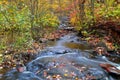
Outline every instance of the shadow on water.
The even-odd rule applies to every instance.
[[[53,46],[55,46],[57,43],[57,41],[48,41],[47,44],[48,47]]]
[[[64,42],[64,46],[65,46],[72,49],[79,49],[84,51],[85,50],[89,50],[91,48],[89,47],[88,46],[88,45],[76,43],[71,42],[70,44],[70,42],[66,42],[65,44]]]
[[[120,56],[109,56],[107,57],[108,59],[109,60],[116,63],[120,64]]]

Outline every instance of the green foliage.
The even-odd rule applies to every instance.
[[[80,22],[78,20],[75,27],[76,30],[81,30],[82,28],[82,26]]]
[[[120,8],[116,8],[112,10],[109,10],[106,15],[106,17],[109,17],[107,18],[112,17],[120,17]]]
[[[90,34],[85,30],[83,31],[82,32],[82,33],[84,36],[88,36]]]
[[[115,1],[116,0],[106,0],[106,6],[108,7],[112,7]]]
[[[10,45],[13,45],[15,47],[19,46],[19,47],[21,46],[22,47],[21,43],[22,44],[26,43],[25,42],[24,40],[28,40],[27,37],[23,36],[27,34],[25,33],[29,33],[30,35],[30,27],[31,29],[30,25],[30,21],[29,14],[30,14],[29,10],[27,6],[24,6],[20,8],[20,6],[18,7],[19,6],[15,3],[8,3],[7,5],[3,4],[5,5],[0,5],[0,29],[4,31],[2,32],[6,33],[6,32],[10,34],[7,35],[5,34],[4,37],[8,37],[9,39],[4,40],[7,41],[3,43],[0,45],[0,48],[5,48],[5,46],[7,46],[9,44]],[[8,42],[10,42],[7,40],[10,40],[13,39],[12,42],[9,43]],[[26,4],[22,3],[20,4],[24,5]],[[8,44],[7,44],[6,44],[7,42],[8,43]],[[19,38],[20,37],[22,38]]]
[[[59,22],[58,18],[56,16],[48,14],[47,14],[40,19],[40,23],[44,26],[57,27]]]
[[[117,6],[116,7],[112,7],[113,8],[109,7],[108,9],[105,8],[105,7],[101,9],[97,13],[98,15],[102,17],[105,17],[109,19],[109,18],[119,18],[120,17],[120,7]],[[107,11],[106,11],[107,10]]]
[[[5,44],[1,42],[0,47],[0,49],[4,50],[6,48]]]
[[[26,32],[28,31],[24,32],[21,32],[22,35],[20,35],[15,38],[18,38],[14,41],[13,46],[19,48],[23,49],[29,47],[30,47],[32,38],[30,32]]]
[[[4,33],[9,33],[7,34],[3,34],[4,39],[0,39],[1,44],[0,45],[0,49],[5,49],[6,47],[6,46],[10,45],[14,47],[21,48],[29,47],[31,42],[32,42],[33,38],[31,34],[31,33],[35,33],[34,37],[35,36],[38,34],[36,30],[33,30],[33,28],[41,26],[42,29],[47,26],[53,27],[57,27],[59,22],[58,18],[55,15],[51,14],[50,10],[48,9],[50,8],[47,1],[38,1],[38,4],[35,0],[35,5],[32,1],[32,3],[25,0],[21,0],[15,1],[15,0],[8,2],[10,1],[4,0],[6,1],[0,1],[0,30]],[[33,22],[33,26],[31,26],[31,23]],[[32,22],[31,20],[33,16],[33,20]],[[4,38],[7,37],[7,39]],[[34,13],[31,12],[33,11]],[[39,34],[41,34],[40,32]],[[1,34],[0,36],[1,38]],[[39,37],[38,35],[37,37]],[[40,9],[37,9],[38,8]]]
[[[6,29],[9,30],[16,30],[21,31],[22,29],[26,29],[30,28],[29,23],[29,17],[28,16],[29,12],[27,7],[25,7],[19,10],[16,5],[7,5],[5,6],[1,6],[1,10],[0,17],[1,17],[0,22],[1,23],[0,28]]]
[[[115,50],[120,49],[120,45],[118,43],[114,43]]]
[[[3,60],[3,55],[1,50],[0,55],[0,64],[1,64]]]

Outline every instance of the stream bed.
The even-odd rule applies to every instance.
[[[92,51],[93,51],[91,47],[85,42],[87,41],[82,41],[81,38],[77,37],[75,33],[71,33],[67,35],[60,38],[60,39],[61,40],[48,42],[48,43],[49,46],[38,54],[35,59],[30,62],[25,66],[26,68],[26,70],[22,72],[19,72],[15,69],[13,69],[9,71],[0,78],[0,80],[120,80],[120,78],[113,75],[108,74],[108,73],[99,66],[100,63],[114,63],[110,61],[111,59],[104,56],[98,56],[93,54]],[[120,64],[119,62],[118,62],[114,64]],[[119,58],[118,59],[119,61]]]

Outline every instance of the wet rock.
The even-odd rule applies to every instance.
[[[3,76],[1,80],[43,80],[39,77],[38,77],[33,73],[28,71],[22,72],[18,72],[15,70],[11,70],[11,71],[7,73],[4,75]]]
[[[120,65],[111,64],[105,63],[101,63],[100,66],[109,73],[113,73],[119,75],[120,75]]]
[[[70,52],[70,50],[66,48],[67,49],[63,48],[65,49],[58,47],[60,48],[54,48],[54,50],[51,50],[56,54],[64,54]]]
[[[118,49],[116,53],[116,54],[120,56],[120,49]]]
[[[41,71],[45,69],[46,69],[45,65],[39,62],[38,63],[36,62],[32,62],[33,65],[29,65],[31,64],[30,62],[27,66],[27,70],[35,73],[38,73],[38,70],[40,72]]]
[[[88,70],[88,74],[92,76],[94,76],[94,77],[96,80],[101,79],[102,80],[106,80],[106,77],[104,77],[105,72],[101,71],[96,68],[91,68]]]
[[[16,70],[19,72],[23,72],[27,69],[26,68],[23,64],[17,64],[16,66]]]
[[[3,74],[0,74],[0,80],[2,78]]]
[[[42,79],[46,80],[46,78],[52,78],[53,80],[53,76],[56,75],[60,75],[62,80],[73,79],[75,79],[77,77],[79,79],[87,78],[88,75],[93,78],[94,77],[95,79],[106,80],[103,78],[105,78],[108,76],[104,73],[105,72],[101,70],[100,67],[98,69],[99,64],[97,67],[97,63],[95,66],[94,64],[96,64],[91,62],[89,61],[88,63],[86,58],[84,58],[80,57],[80,55],[76,53],[69,53],[65,54],[59,55],[46,56],[40,57],[30,63],[29,62],[28,69],[29,70],[35,73],[36,73],[36,71],[38,76],[44,78]],[[42,64],[43,66],[40,65],[39,67],[39,64]],[[48,77],[43,77],[46,76]],[[90,72],[90,76],[89,74]],[[56,78],[55,76],[54,78]]]
[[[96,47],[105,47],[103,48],[107,49],[107,47],[105,43],[101,41],[97,43]]]
[[[48,40],[44,38],[40,38],[39,41],[41,43],[46,43],[47,41]]]
[[[98,55],[107,55],[108,54],[106,49],[103,47],[98,47],[94,50],[96,51]]]
[[[63,47],[50,47],[48,48],[47,48],[39,53],[38,56],[53,55],[61,54],[65,54],[71,52],[71,50],[67,48]]]

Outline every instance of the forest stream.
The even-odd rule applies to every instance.
[[[29,62],[27,65],[23,66],[24,67],[24,71],[19,71],[15,69],[13,69],[7,72],[3,75],[1,75],[0,80],[120,80],[120,79],[119,75],[111,74],[107,73],[104,69],[100,67],[100,64],[105,63],[107,63],[120,66],[119,65],[120,57],[115,56],[109,56],[98,55],[92,52],[94,52],[94,51],[86,41],[81,38],[77,36],[76,32],[72,32],[60,38],[59,40],[55,41],[48,41],[48,45],[45,49],[41,51],[37,54],[35,59]]]
[[[64,36],[60,38],[61,39],[57,41],[53,41],[49,42],[50,46],[47,47],[37,55],[36,59],[33,60],[26,65],[26,70],[22,72],[19,72],[15,69],[13,69],[9,71],[4,75],[2,77],[0,80],[119,80],[119,77],[118,79],[114,79],[114,74],[113,76],[108,74],[108,73],[99,66],[100,63],[105,63],[116,64],[116,65],[120,63],[114,63],[108,60],[110,59],[104,56],[93,55],[92,52],[92,50],[86,42],[87,41],[82,41],[81,38],[77,37],[75,33],[71,33],[69,34]]]
[[[0,0],[0,80],[120,80],[120,0]]]

